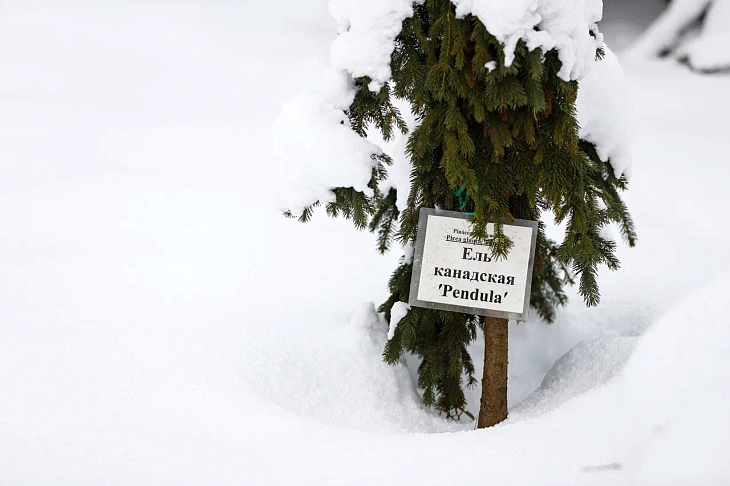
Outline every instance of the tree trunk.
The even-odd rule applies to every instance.
[[[502,318],[486,317],[484,330],[485,342],[485,350],[483,374],[481,403],[478,420],[478,428],[490,427],[506,419],[508,414],[507,409],[508,331],[508,320]]]

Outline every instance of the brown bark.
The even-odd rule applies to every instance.
[[[485,350],[483,374],[481,403],[477,426],[481,428],[491,427],[507,418],[507,383],[508,353],[508,320],[503,318],[485,317]]]

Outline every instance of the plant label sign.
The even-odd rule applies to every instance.
[[[419,216],[418,232],[414,255],[409,304],[414,306],[519,320],[524,321],[528,319],[530,291],[538,226],[536,221],[516,220],[511,225],[503,224],[504,234],[514,243],[507,258],[499,259],[493,257],[489,248],[484,242],[471,237],[472,224],[467,213],[421,208]],[[494,224],[487,225],[487,235],[494,234]]]

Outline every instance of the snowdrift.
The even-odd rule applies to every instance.
[[[637,453],[638,484],[728,484],[730,480],[730,467],[727,461],[727,452],[730,448],[730,424],[728,420],[728,404],[730,400],[730,317],[727,296],[730,291],[730,275],[715,281],[668,311],[663,318],[642,337],[625,369],[622,384],[629,426],[638,441],[635,445]]]

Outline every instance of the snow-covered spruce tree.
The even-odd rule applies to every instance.
[[[495,258],[507,257],[511,247],[500,226],[517,218],[539,221],[542,214],[550,210],[557,222],[567,222],[564,240],[559,243],[547,239],[542,223],[538,235],[530,304],[548,323],[554,319],[556,307],[566,303],[565,285],[579,280],[579,291],[588,306],[599,303],[597,271],[601,263],[616,270],[615,243],[604,237],[603,228],[615,222],[630,245],[635,244],[634,226],[618,192],[626,188],[626,178],[616,175],[609,161],[602,161],[593,144],[580,139],[575,104],[579,87],[556,49],[530,48],[522,37],[509,47],[491,34],[477,15],[459,13],[450,0],[428,0],[412,5],[412,15],[404,16],[390,55],[390,78],[382,85],[368,75],[354,77],[354,97],[346,112],[351,129],[364,138],[368,129],[377,129],[386,141],[405,126],[393,102],[393,97],[408,101],[418,124],[408,137],[407,154],[412,164],[410,190],[405,211],[398,210],[396,189],[380,190],[390,159],[382,153],[373,153],[373,165],[367,191],[345,186],[332,188],[328,202],[317,201],[294,215],[307,222],[316,207],[323,203],[329,216],[343,216],[378,235],[378,250],[384,253],[395,239],[404,244],[415,243],[419,210],[427,206],[473,213],[473,237],[486,239]],[[474,366],[466,346],[477,337],[477,328],[483,328],[486,348],[479,427],[491,426],[507,417],[507,320],[414,307],[403,313],[409,294],[412,264],[405,256],[389,281],[391,296],[380,308],[388,320],[399,319],[382,355],[387,363],[397,364],[405,350],[420,356],[419,379],[423,403],[456,418],[465,411],[464,387],[477,384]],[[589,55],[601,57],[600,41]],[[493,234],[485,233],[488,222],[496,222]]]

